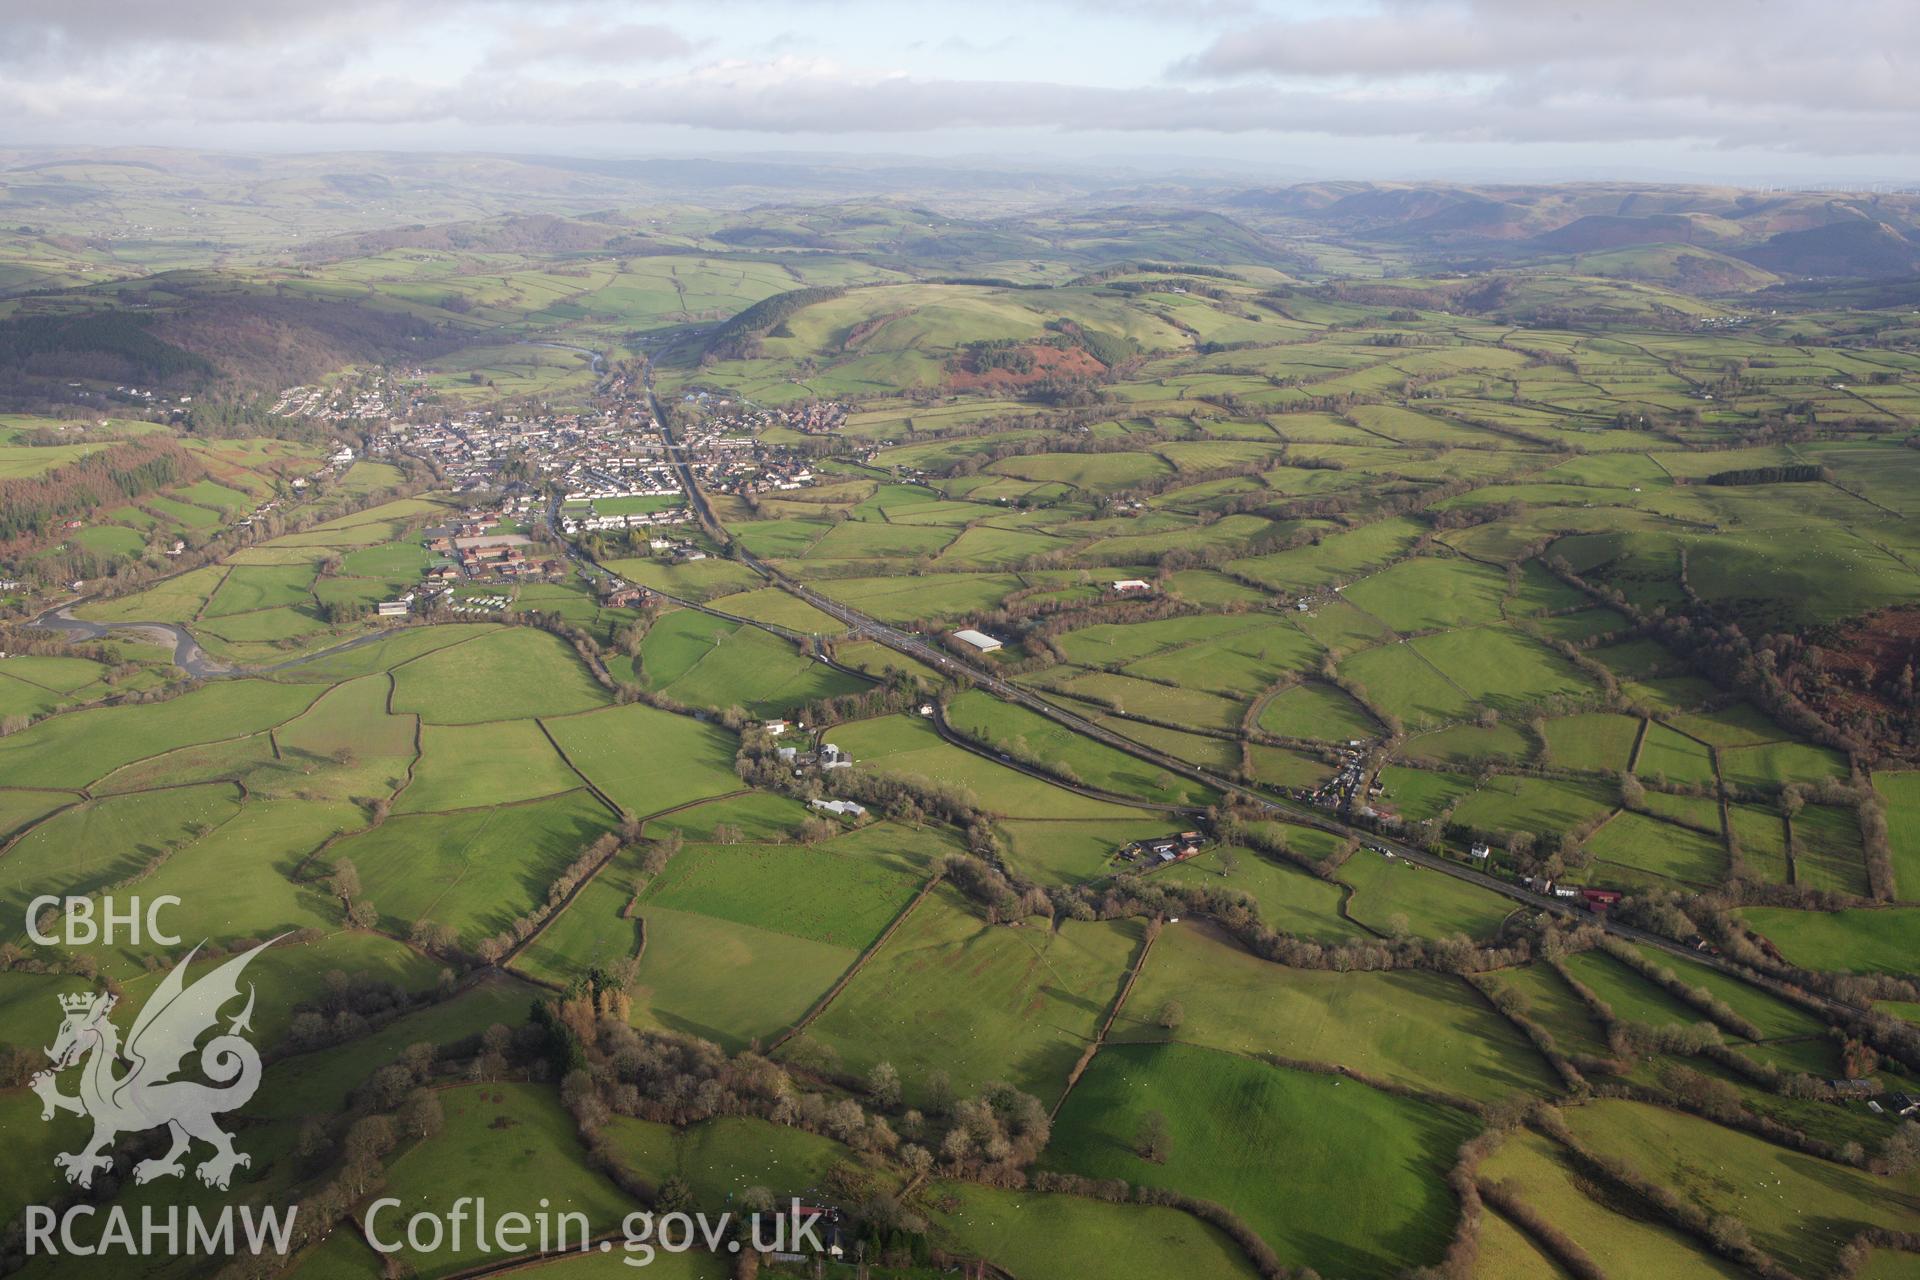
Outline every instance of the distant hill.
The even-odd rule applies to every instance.
[[[408,226],[327,238],[302,247],[297,256],[306,261],[324,261],[372,255],[398,248],[481,253],[558,253],[603,251],[633,234],[629,228],[547,214],[535,214],[484,220]]]
[[[1920,241],[1883,222],[1856,219],[1802,231],[1781,232],[1756,247],[1737,253],[1740,258],[1785,277],[1827,277],[1877,279],[1904,277],[1920,270]]]
[[[1777,276],[1753,264],[1713,250],[1683,244],[1647,244],[1608,249],[1574,255],[1567,265],[1572,274],[1656,284],[1696,294],[1754,290],[1779,283]]]
[[[1691,244],[1703,238],[1694,219],[1679,215],[1655,214],[1650,216],[1588,215],[1532,239],[1532,245],[1548,250],[1568,252],[1586,252],[1650,244]]]

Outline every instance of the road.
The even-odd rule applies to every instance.
[[[1600,927],[1613,936],[1706,965],[1736,977],[1780,992],[1782,985],[1721,957],[1696,951],[1670,939],[1432,854],[1409,844],[1344,824],[1308,807],[1280,800],[1124,737],[991,672],[955,657],[913,633],[901,630],[818,593],[767,564],[732,540],[713,513],[653,391],[649,375],[647,391],[654,415],[661,424],[668,455],[702,527],[716,543],[731,546],[735,559],[795,596],[846,625],[850,633],[876,641],[943,674],[1024,707],[1074,731],[1174,774],[1244,799],[1263,812],[1295,824],[1310,826],[1387,850],[1415,866],[1444,874],[1538,910]],[[1860,1007],[1803,991],[1800,996],[1836,1014],[1855,1015],[1865,1012]]]

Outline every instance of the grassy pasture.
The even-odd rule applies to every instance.
[[[1786,829],[1783,815],[1771,809],[1744,804],[1731,804],[1728,809],[1733,835],[1738,842],[1744,859],[1762,881],[1784,885],[1790,881]]]
[[[938,1235],[958,1251],[990,1259],[1011,1274],[1026,1276],[1074,1275],[1097,1255],[1105,1280],[1155,1280],[1182,1273],[1232,1280],[1249,1280],[1258,1273],[1225,1235],[1194,1217],[1168,1207],[1110,1203],[1065,1195],[1003,1190],[959,1182],[934,1184],[935,1203],[955,1206],[937,1209],[931,1219]]]
[[[1594,1017],[1585,1004],[1551,967],[1543,963],[1496,971],[1477,980],[1490,990],[1506,989],[1517,993],[1523,1000],[1526,1014],[1550,1032],[1562,1053],[1583,1053],[1603,1059],[1612,1057],[1605,1026]]]
[[[1842,1246],[1862,1227],[1873,1224],[1903,1231],[1920,1213],[1920,1194],[1912,1177],[1891,1180],[1794,1152],[1691,1115],[1622,1100],[1604,1100],[1570,1111],[1567,1123],[1580,1140],[1604,1155],[1622,1160],[1645,1176],[1674,1187],[1710,1213],[1730,1215],[1748,1224],[1758,1245],[1800,1274],[1820,1274],[1831,1268]]]
[[[1151,1017],[1169,998],[1181,1000],[1187,1017],[1173,1039],[1229,1052],[1344,1065],[1363,1075],[1453,1096],[1490,1100],[1516,1093],[1548,1093],[1555,1087],[1540,1056],[1459,980],[1425,972],[1343,973],[1285,969],[1235,948],[1205,926],[1184,921],[1164,930],[1111,1035],[1115,1041],[1157,1043],[1171,1038]]]
[[[1873,909],[1865,908],[1826,912],[1769,907],[1746,907],[1738,913],[1750,928],[1771,940],[1792,963],[1812,969],[1839,972],[1913,974],[1920,968],[1920,909],[1906,908]]]
[[[1293,749],[1249,743],[1246,748],[1247,768],[1254,781],[1275,787],[1307,790],[1317,788],[1334,774],[1334,767],[1325,761]],[[1219,768],[1232,768],[1234,762],[1230,759],[1196,759],[1196,763]]]
[[[1591,1184],[1577,1173],[1564,1153],[1549,1140],[1525,1129],[1515,1132],[1481,1168],[1482,1177],[1511,1186],[1522,1201],[1555,1223],[1616,1280],[1735,1280],[1746,1273],[1705,1250],[1689,1236],[1637,1214],[1615,1212],[1585,1189]]]
[[[394,669],[393,709],[417,713],[429,724],[468,724],[543,715],[561,715],[605,704],[610,699],[564,642],[551,634],[528,627],[511,627],[483,634],[463,643],[431,652]]]
[[[1865,869],[1865,851],[1856,816],[1851,809],[1809,803],[1793,816],[1790,823],[1796,883],[1866,897],[1870,890]]]
[[[992,1080],[1005,1080],[1049,1103],[1061,1093],[1068,1073],[1111,1002],[1140,942],[1143,926],[1137,921],[1067,923],[1057,929],[992,927],[975,916],[956,890],[944,886],[927,899],[789,1051],[798,1058],[829,1048],[844,1069],[863,1074],[880,1060],[890,1061],[901,1071],[908,1098],[925,1098],[925,1080],[934,1069],[947,1070],[957,1090],[965,1094]]]
[[[699,842],[713,842],[721,826],[729,826],[739,833],[741,839],[751,843],[780,843],[791,839],[810,812],[805,806],[785,796],[756,790],[671,811],[647,823],[647,834],[654,836],[677,830],[684,839]]]
[[[664,687],[684,675],[708,655],[715,646],[738,629],[738,624],[692,609],[675,609],[661,616],[649,629],[641,645],[640,661],[647,680],[657,687]]]
[[[1786,1000],[1701,962],[1642,946],[1635,946],[1641,956],[1657,965],[1673,972],[1690,986],[1704,987],[1759,1027],[1763,1036],[1774,1038],[1817,1036],[1823,1034],[1825,1026],[1817,1017]]]
[[[702,602],[726,595],[754,589],[763,585],[763,580],[751,570],[732,560],[711,557],[676,565],[647,558],[616,559],[605,562],[605,567],[614,574],[672,597]]]
[[[1195,859],[1179,863],[1153,873],[1153,880],[1232,891],[1248,895],[1256,902],[1262,921],[1274,929],[1320,942],[1338,943],[1368,936],[1364,929],[1341,914],[1342,886],[1313,876],[1291,864],[1251,850],[1232,850],[1231,869],[1218,850],[1211,850]]]
[[[1442,765],[1466,765],[1486,761],[1518,763],[1531,759],[1535,752],[1534,740],[1526,731],[1509,723],[1501,723],[1486,727],[1475,725],[1458,725],[1419,736],[1409,741],[1403,749],[1404,756],[1409,759],[1434,761]]]
[[[1144,816],[1103,821],[1022,820],[1004,819],[996,825],[1008,841],[1008,861],[1019,871],[1045,884],[1075,884],[1095,879],[1113,870],[1112,855],[1117,848],[1132,841],[1164,835],[1175,829],[1175,821]]]
[[[1445,875],[1432,873],[1400,859],[1391,860],[1363,851],[1348,859],[1339,870],[1339,879],[1355,890],[1346,910],[1352,918],[1384,935],[1443,937],[1459,935],[1483,939],[1495,937],[1502,922],[1513,912],[1515,904],[1500,895]]]
[[[1423,632],[1498,622],[1507,588],[1506,576],[1496,569],[1467,560],[1422,557],[1402,562],[1351,585],[1344,594],[1347,601],[1399,632]]]
[[[551,1088],[515,1083],[463,1085],[440,1093],[446,1123],[440,1132],[401,1153],[391,1164],[386,1193],[403,1201],[376,1228],[403,1240],[408,1206],[450,1204],[462,1196],[485,1197],[491,1215],[517,1211],[527,1214],[577,1212],[586,1215],[591,1235],[614,1229],[631,1207],[627,1198],[589,1163],[570,1118]],[[421,1277],[445,1276],[490,1259],[478,1246],[474,1232],[468,1231],[457,1249],[450,1236],[438,1252],[397,1254]]]
[[[921,575],[891,575],[880,577],[824,579],[814,584],[822,594],[886,622],[901,624],[924,619],[946,619],[994,607],[1005,595],[1022,587],[1020,578],[1005,574],[941,573]]]
[[[562,987],[593,969],[609,971],[639,950],[643,927],[638,916],[629,914],[629,906],[645,878],[641,870],[642,854],[639,845],[622,849],[513,961],[513,969],[526,975]]]
[[[785,845],[689,845],[640,895],[642,913],[654,906],[696,913],[861,951],[871,943],[909,901],[919,886],[920,876],[909,866],[860,854],[838,852],[834,842],[819,846]]]
[[[1055,638],[1055,644],[1070,661],[1088,666],[1116,666],[1131,663],[1164,651],[1249,630],[1260,625],[1259,615],[1198,615],[1179,616],[1155,621],[1131,623],[1100,623],[1067,632]]]
[[[439,811],[512,803],[575,788],[582,782],[560,757],[536,722],[516,720],[476,725],[423,725],[420,732],[422,751],[411,780],[394,805],[396,813]]]
[[[983,691],[973,689],[956,697],[946,708],[948,723],[960,733],[1019,759],[1039,757],[1055,768],[1066,766],[1083,785],[1125,797],[1177,803],[1205,803],[1213,794],[1204,787],[1165,772],[1117,749],[1097,743],[1017,704],[1004,702]]]
[[[1920,772],[1887,772],[1874,775],[1873,785],[1885,802],[1889,844],[1899,896],[1906,900],[1920,900]]]
[[[1520,776],[1495,776],[1459,804],[1454,811],[1454,820],[1479,829],[1494,831],[1527,831],[1539,836],[1551,836],[1609,812],[1616,804],[1613,785]]]
[[[1460,799],[1472,793],[1475,784],[1468,778],[1457,774],[1387,765],[1379,771],[1378,779],[1384,784],[1383,798],[1400,816],[1411,821],[1420,821],[1440,816]]]
[[[231,567],[204,609],[208,618],[280,607],[310,604],[315,572],[311,565],[243,567]]]
[[[333,845],[329,859],[350,858],[357,866],[366,896],[381,909],[383,926],[404,936],[417,920],[452,926],[468,944],[507,928],[515,918],[543,900],[557,874],[616,820],[583,789],[522,804],[448,814],[405,814]]]
[[[485,624],[446,624],[403,629],[339,652],[294,662],[272,672],[273,678],[282,682],[330,684],[366,675],[385,672],[424,654],[459,644],[499,628]]]
[[[736,743],[732,734],[718,726],[636,703],[577,715],[552,718],[542,722],[573,766],[626,812],[643,816],[741,788],[732,766]]]
[[[1599,860],[1703,888],[1719,883],[1725,876],[1728,861],[1720,841],[1688,828],[1661,821],[1636,812],[1624,811],[1614,816],[1587,841],[1586,848]]]
[[[1318,657],[1320,648],[1287,621],[1272,623],[1135,662],[1126,668],[1127,673],[1144,678],[1166,681],[1236,699],[1254,696],[1288,674],[1307,671]]]
[[[1545,734],[1548,762],[1557,767],[1600,773],[1615,774],[1627,768],[1642,723],[1631,716],[1599,712],[1556,718],[1546,721]]]
[[[645,909],[646,947],[633,991],[636,1021],[706,1038],[736,1053],[757,1040],[763,1043],[796,1022],[858,959],[857,950],[701,914],[655,906]]]
[[[1277,736],[1327,742],[1343,742],[1354,739],[1369,739],[1380,733],[1380,726],[1360,705],[1336,686],[1309,681],[1282,691],[1262,707],[1256,723],[1260,729]]]
[[[164,702],[78,710],[48,719],[0,740],[0,773],[10,785],[26,787],[72,787],[84,785],[134,760],[184,746],[244,736],[290,720],[315,701],[316,690],[254,680],[220,681]]]
[[[1342,661],[1338,672],[1369,706],[1414,728],[1433,727],[1473,715],[1477,707],[1471,695],[1450,679],[1408,641],[1367,649]]]
[[[1831,749],[1805,743],[1782,742],[1765,745],[1726,749],[1719,753],[1726,780],[1737,785],[1763,789],[1772,789],[1790,782],[1816,783],[1830,779],[1844,779],[1848,774],[1847,759]]]
[[[0,900],[9,920],[6,937],[22,937],[28,901],[40,893],[89,894],[143,873],[151,863],[182,850],[240,813],[242,792],[232,783],[209,784],[103,798],[76,805],[49,816],[19,838],[0,861]]]
[[[1712,748],[1685,736],[1663,724],[1648,724],[1635,766],[1635,772],[1643,778],[1660,779],[1679,784],[1712,784],[1717,779]]]
[[[1112,710],[1118,715],[1140,716],[1158,722],[1203,729],[1237,730],[1244,710],[1243,704],[1195,689],[1167,685],[1114,673],[1098,671],[1080,674],[1058,682],[1058,689]]]
[[[1278,1068],[1245,1058],[1181,1044],[1111,1046],[1098,1054],[1058,1117],[1047,1163],[1066,1171],[1174,1189],[1228,1206],[1288,1262],[1343,1276],[1384,1276],[1437,1260],[1451,1231],[1455,1208],[1439,1179],[1471,1127],[1462,1115],[1328,1076]],[[1172,1152],[1164,1163],[1149,1162],[1136,1153],[1136,1133],[1149,1111],[1167,1117]],[[1277,1164],[1318,1191],[1312,1196],[1273,1196],[1272,1175]]]
[[[1551,697],[1578,697],[1592,690],[1585,676],[1564,658],[1518,632],[1502,627],[1487,627],[1422,637],[1408,643],[1476,706],[1487,706],[1508,715],[1520,714]]]
[[[761,629],[743,626],[728,634],[718,636],[709,649],[679,677],[662,685],[649,674],[649,684],[679,701],[692,705],[724,709],[736,705],[757,716],[785,716],[810,701],[861,691],[868,683],[805,657],[788,642]]]
[[[1704,1015],[1613,958],[1597,950],[1566,957],[1567,970],[1610,1007],[1618,1018],[1648,1026],[1689,1025],[1707,1020]]]
[[[1136,816],[1137,811],[1079,795],[1004,767],[964,749],[944,743],[924,719],[904,715],[867,720],[834,727],[832,740],[855,759],[855,766],[921,780],[932,785],[958,787],[970,793],[990,811],[1006,818],[1076,818],[1097,819]]]

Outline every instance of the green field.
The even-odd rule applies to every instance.
[[[1003,1079],[1049,1103],[1063,1091],[1068,1073],[1118,993],[1120,981],[1142,939],[1139,922],[1067,923],[1058,929],[989,927],[949,888],[928,897],[788,1053],[800,1059],[825,1050],[845,1069],[861,1074],[880,1061],[891,1061],[901,1072],[909,1097],[922,1097],[929,1073],[943,1069],[962,1094]]]
[[[592,678],[586,668],[559,638],[531,628],[517,627],[486,633],[406,662],[394,669],[393,709],[418,713],[424,721],[436,724],[465,724],[548,715],[564,715],[607,703],[611,698]]]
[[[1791,962],[1813,969],[1847,972],[1913,974],[1920,965],[1920,911],[1908,908],[1843,910],[1832,912],[1802,911],[1785,908],[1749,907],[1738,913],[1751,928],[1771,940]]]
[[[1329,1076],[1271,1067],[1253,1060],[1179,1044],[1113,1046],[1098,1054],[1057,1118],[1048,1162],[1067,1171],[1177,1189],[1225,1205],[1249,1224],[1289,1263],[1345,1276],[1383,1276],[1437,1260],[1451,1231],[1456,1207],[1437,1179],[1471,1130],[1466,1117]],[[1172,1151],[1162,1163],[1140,1157],[1135,1140],[1145,1114],[1157,1111],[1166,1116]],[[1282,1165],[1317,1194],[1285,1197],[1271,1195],[1273,1169]]]
[[[615,823],[614,815],[582,788],[541,800],[451,814],[412,814],[390,818],[386,823],[331,846],[330,859],[351,858],[359,872],[366,896],[378,906],[388,927],[404,935],[417,920],[449,925],[470,943],[510,927],[513,919],[545,900],[548,886],[569,863]]]
[[[1601,1101],[1570,1112],[1569,1125],[1581,1141],[1665,1184],[1674,1185],[1709,1212],[1729,1214],[1748,1224],[1758,1245],[1801,1274],[1813,1274],[1831,1266],[1841,1246],[1867,1224],[1902,1230],[1920,1213],[1920,1192],[1910,1178],[1888,1179],[1795,1153],[1696,1117],[1623,1101]]]
[[[626,812],[642,817],[741,788],[733,771],[734,737],[720,727],[637,704],[554,718],[541,722],[573,767]]]
[[[1183,922],[1164,931],[1112,1034],[1119,1042],[1161,1042],[1169,1037],[1150,1017],[1169,999],[1179,999],[1187,1015],[1176,1035],[1180,1041],[1247,1055],[1271,1055],[1283,1061],[1338,1063],[1360,1074],[1447,1096],[1491,1100],[1517,1093],[1547,1093],[1553,1086],[1544,1061],[1459,980],[1421,972],[1341,973],[1284,969],[1229,946],[1200,925]]]
[[[1388,860],[1372,853],[1357,854],[1341,865],[1338,878],[1355,890],[1347,908],[1352,918],[1377,932],[1391,936],[1417,935],[1439,937],[1462,935],[1474,938],[1492,938],[1514,909],[1514,904],[1504,897],[1444,875],[1434,874],[1404,860]]]
[[[536,723],[524,719],[476,725],[423,725],[420,731],[421,756],[394,809],[398,812],[440,811],[512,803],[578,787],[582,780],[568,768]]]
[[[1000,700],[975,689],[959,695],[946,709],[947,722],[963,735],[1022,761],[1041,761],[1043,770],[1088,787],[1125,797],[1183,804],[1205,804],[1213,795],[1207,789],[1159,769],[1117,749],[1091,741],[1023,707]]]

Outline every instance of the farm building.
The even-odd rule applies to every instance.
[[[815,799],[810,802],[813,807],[841,816],[861,817],[865,815],[867,811],[865,807],[853,801],[841,800],[827,800]]]
[[[1138,579],[1115,580],[1112,584],[1112,590],[1116,593],[1121,595],[1150,593],[1153,585],[1146,580]]]
[[[969,628],[960,630],[954,633],[954,638],[983,653],[994,652],[1004,647],[1002,641],[978,630]]]

